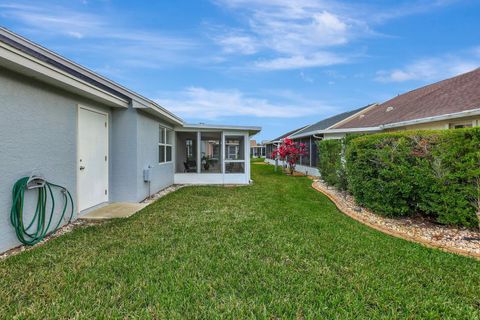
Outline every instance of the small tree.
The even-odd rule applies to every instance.
[[[287,161],[291,175],[294,172],[296,165],[299,160],[301,156],[307,155],[305,143],[298,143],[288,138],[284,138],[278,147],[273,151],[272,156],[275,157],[279,157],[283,161]]]

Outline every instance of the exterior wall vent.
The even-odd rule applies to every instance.
[[[390,106],[386,108],[386,112],[389,112],[393,110],[394,108]]]

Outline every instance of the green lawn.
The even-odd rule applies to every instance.
[[[166,196],[131,218],[77,230],[40,247],[0,262],[0,318],[156,318],[252,318],[347,319],[441,318],[480,319],[480,262],[467,258],[430,249],[379,233],[341,214],[326,197],[310,188],[311,181],[303,177],[290,177],[274,172],[271,166],[252,164],[254,185],[246,187],[187,187]]]

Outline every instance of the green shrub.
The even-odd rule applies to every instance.
[[[439,223],[466,226],[476,226],[478,222],[476,215],[480,186],[480,128],[434,131],[412,131],[367,135],[350,140],[346,148],[346,174],[348,182],[348,188],[359,204],[371,209],[376,213],[388,216],[403,216],[417,213],[433,216]]]
[[[347,190],[347,183],[344,163],[344,139],[341,140],[323,140],[318,142],[318,169],[323,180],[328,184],[336,187],[342,190]]]

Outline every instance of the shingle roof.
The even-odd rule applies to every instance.
[[[480,67],[470,72],[448,79],[422,87],[398,96],[374,107],[344,123],[334,127],[335,129],[373,127],[393,123],[443,115],[480,108]]]
[[[306,127],[300,130],[293,135],[295,137],[303,136],[313,134],[317,131],[324,130],[349,117],[371,106],[372,104],[359,108],[350,111],[335,115],[326,119],[324,119],[312,125]]]
[[[307,125],[302,127],[301,127],[294,130],[288,132],[276,138],[269,141],[270,143],[273,142],[281,140],[307,127],[309,126]]]

